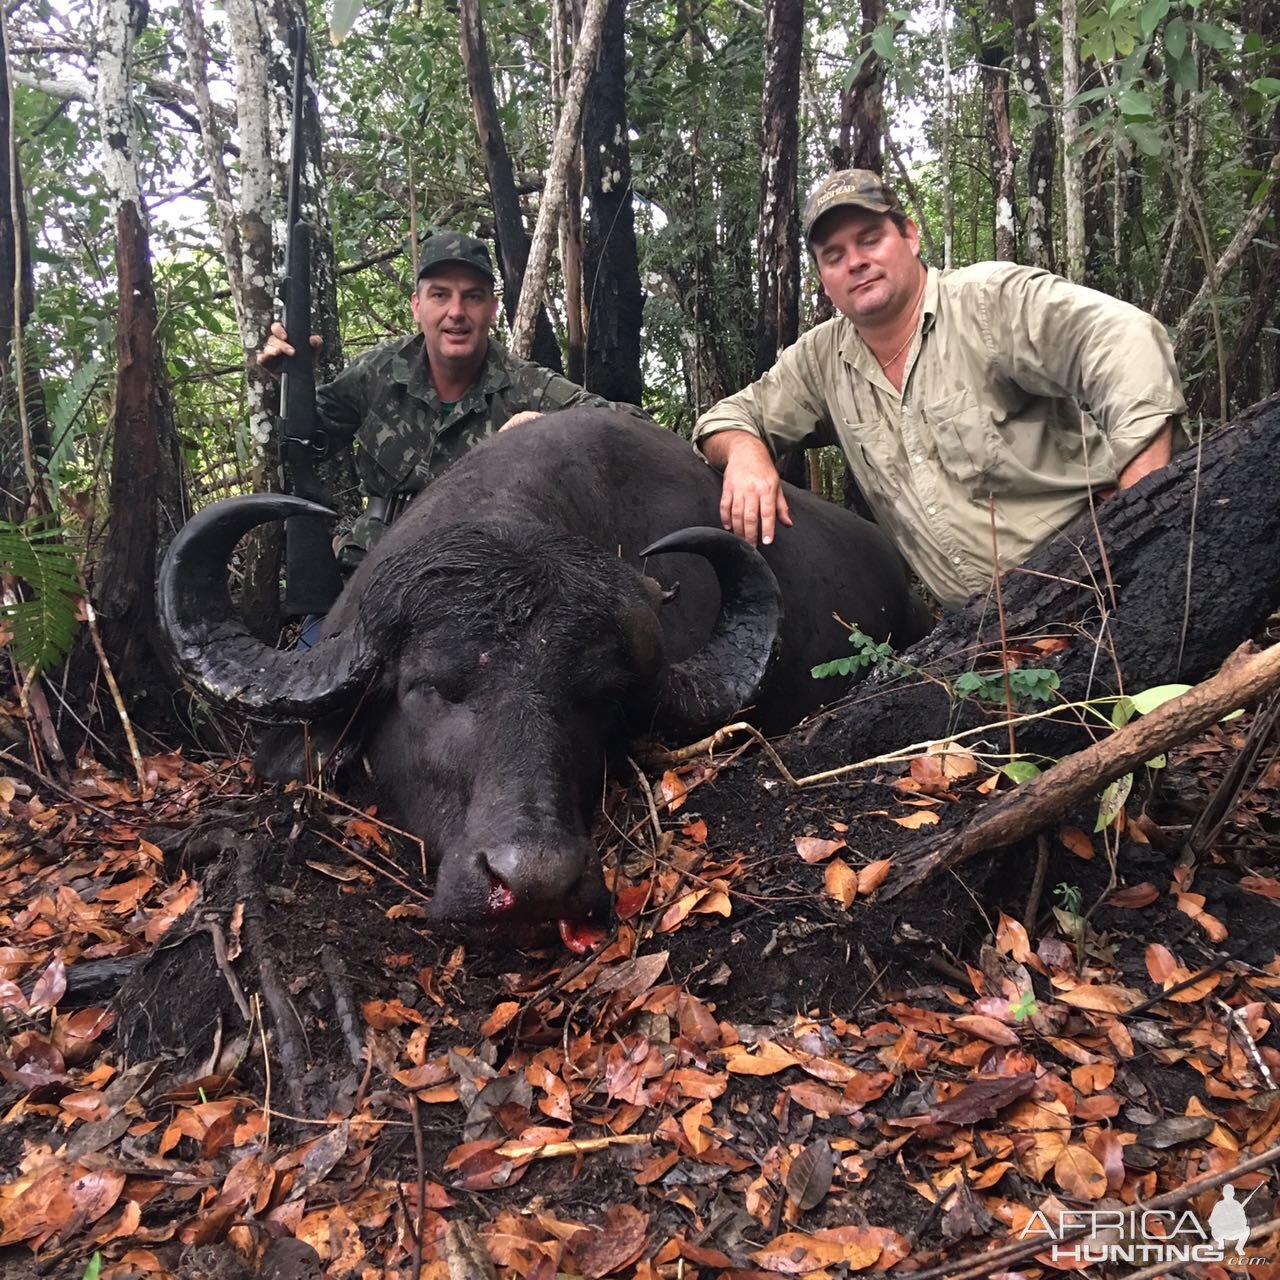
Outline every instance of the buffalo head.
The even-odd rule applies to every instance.
[[[437,920],[466,923],[518,919],[587,920],[607,904],[602,874],[587,835],[611,747],[648,728],[685,736],[722,723],[752,698],[776,650],[781,608],[777,581],[757,551],[720,529],[693,528],[674,533],[640,553],[693,552],[710,561],[720,585],[721,611],[704,646],[679,663],[666,662],[661,589],[632,565],[578,538],[534,524],[482,522],[443,529],[396,527],[351,580],[310,651],[281,652],[254,639],[232,606],[227,587],[227,562],[238,539],[262,522],[324,511],[293,497],[263,495],[225,500],[200,512],[175,539],[160,573],[160,615],[179,669],[211,697],[258,720],[315,723],[314,742],[344,739],[362,752],[387,813],[422,840],[439,868],[431,912]],[[279,776],[300,760],[277,735],[263,772]]]

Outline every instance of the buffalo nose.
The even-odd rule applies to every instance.
[[[583,876],[586,866],[585,851],[568,846],[554,847],[508,843],[491,847],[483,857],[491,879],[489,899],[490,910],[499,912],[517,908],[528,910],[555,905],[570,895]]]

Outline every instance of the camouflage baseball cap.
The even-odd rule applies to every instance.
[[[891,189],[886,186],[879,174],[867,169],[845,169],[832,172],[818,184],[810,196],[803,213],[803,232],[806,242],[810,242],[815,224],[827,213],[833,209],[846,206],[861,208],[876,213],[901,212],[901,207]]]
[[[432,231],[423,241],[417,275],[418,280],[432,271],[435,267],[443,265],[462,265],[472,268],[487,277],[491,282],[496,281],[489,250],[482,241],[460,232],[444,230]]]

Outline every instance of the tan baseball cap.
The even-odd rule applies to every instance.
[[[880,175],[871,170],[861,169],[845,169],[832,172],[816,186],[806,204],[802,218],[803,232],[806,243],[810,242],[815,224],[828,212],[839,207],[848,206],[860,208],[876,213],[901,212],[901,207],[891,189],[885,185]]]

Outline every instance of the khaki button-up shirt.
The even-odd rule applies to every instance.
[[[1186,411],[1170,344],[1162,325],[1138,308],[1041,270],[1005,263],[985,263],[950,271],[929,270],[918,330],[909,350],[901,393],[893,387],[849,320],[841,316],[815,327],[782,353],[774,367],[746,389],[718,403],[699,419],[693,438],[700,443],[719,430],[753,431],[775,451],[786,446],[838,444],[873,512],[928,588],[947,606],[989,587],[994,576],[992,517],[1001,571],[1018,564],[1087,505],[1089,490],[1115,484],[1121,470],[1156,437],[1168,419]]]

